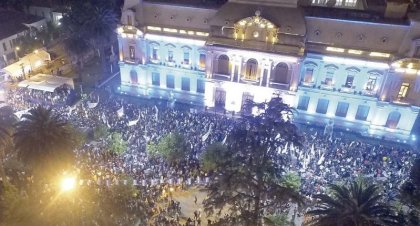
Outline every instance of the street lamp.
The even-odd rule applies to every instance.
[[[74,177],[66,177],[62,179],[61,182],[60,187],[61,185],[61,189],[63,192],[67,192],[75,189],[76,185],[76,178]]]

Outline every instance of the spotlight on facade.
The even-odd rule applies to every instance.
[[[414,135],[412,135],[411,138],[413,141],[416,141],[416,136]]]

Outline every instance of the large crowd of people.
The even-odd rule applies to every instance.
[[[212,112],[202,111],[188,111],[157,104],[139,104],[129,99],[104,90],[83,99],[79,104],[73,106],[65,105],[69,91],[63,91],[58,94],[46,94],[39,91],[28,91],[22,88],[9,91],[8,101],[15,111],[22,111],[40,104],[51,108],[77,127],[86,131],[101,125],[106,125],[110,131],[119,132],[128,143],[128,149],[122,155],[115,157],[103,152],[106,142],[106,137],[89,142],[77,151],[77,165],[81,174],[82,185],[88,186],[92,184],[106,186],[117,183],[127,184],[127,179],[117,182],[114,175],[126,175],[132,183],[140,189],[142,195],[136,198],[139,202],[146,200],[149,210],[147,218],[156,225],[180,225],[181,206],[170,197],[171,189],[186,188],[197,185],[204,185],[213,179],[199,168],[199,156],[210,143],[222,142],[237,122],[234,118]],[[287,159],[286,171],[297,172],[302,179],[301,193],[310,198],[315,194],[324,192],[328,184],[364,175],[377,181],[383,185],[385,192],[390,199],[394,198],[398,191],[398,187],[407,176],[413,160],[417,155],[416,151],[407,146],[397,146],[364,142],[353,139],[344,132],[336,132],[331,136],[326,136],[321,128],[300,126],[305,140],[303,145],[298,147],[288,143],[277,151]],[[167,164],[164,160],[149,157],[147,151],[148,144],[156,142],[166,134],[177,132],[183,134],[192,152],[184,164],[175,166]],[[186,225],[202,225],[201,218],[193,216],[187,220]],[[132,206],[138,206],[133,202]]]

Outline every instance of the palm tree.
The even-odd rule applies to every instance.
[[[18,157],[23,163],[38,173],[45,170],[48,172],[56,172],[63,169],[67,169],[72,161],[74,156],[73,149],[73,136],[69,129],[69,124],[61,119],[57,114],[53,114],[52,110],[38,106],[38,107],[30,110],[29,113],[22,116],[22,120],[18,122],[14,136],[15,147],[17,151]]]
[[[379,226],[398,225],[398,219],[392,207],[382,202],[383,196],[379,192],[378,186],[374,185],[367,185],[361,181],[355,181],[347,185],[330,185],[330,194],[323,194],[314,196],[318,201],[318,202],[314,209],[307,213],[315,217],[310,223],[311,226]]]

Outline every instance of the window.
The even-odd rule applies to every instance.
[[[154,60],[158,60],[158,48],[157,47],[153,47],[152,50],[152,59]]]
[[[390,112],[386,123],[386,127],[393,129],[395,129],[397,126],[399,122],[401,115],[399,112],[395,111],[391,112]]]
[[[202,53],[200,53],[199,58],[199,67],[201,68],[205,68],[206,64],[206,54]]]
[[[419,58],[420,58],[420,46],[416,46],[415,49],[414,53],[414,57]]]
[[[133,84],[138,84],[138,76],[136,71],[135,70],[131,70],[130,73],[130,82]]]
[[[159,86],[160,86],[160,74],[155,72],[152,72],[152,85]]]
[[[306,83],[312,83],[313,81],[313,77],[314,69],[312,68],[306,68],[303,80]]]
[[[186,64],[190,64],[190,54],[188,50],[184,50],[184,52],[183,57],[184,55],[183,59],[183,63]]]
[[[348,88],[352,88],[353,86],[354,78],[354,74],[348,74],[346,80],[346,81],[344,86]]]
[[[329,100],[325,99],[322,99],[322,98],[318,100],[317,109],[316,107],[316,112],[322,114],[326,114],[327,110],[328,110]]]
[[[339,117],[345,117],[347,116],[347,112],[349,107],[349,103],[343,102],[338,102],[338,103],[335,115]]]
[[[175,86],[174,81],[175,83],[174,79],[174,75],[167,75],[166,82],[166,87],[169,88],[174,88]]]
[[[333,84],[333,82],[334,72],[332,71],[327,71],[324,83],[325,85],[329,85],[329,86]]]
[[[274,70],[274,72],[271,78],[271,81],[275,83],[287,84],[289,83],[288,78],[288,68],[287,64],[283,63],[278,63],[280,64],[277,64]]]
[[[246,64],[245,78],[251,80],[256,80],[256,77],[258,65],[257,61],[254,59],[249,59]]]
[[[11,50],[12,48],[13,50],[13,42],[12,41],[14,40],[10,40],[9,42]]]
[[[197,80],[197,93],[205,93],[205,81],[203,80]]]
[[[370,75],[367,82],[366,86],[366,90],[371,91],[373,91],[375,88],[377,80],[378,77],[373,75]]]
[[[410,84],[408,83],[402,83],[402,84],[399,91],[398,95],[398,99],[402,99],[406,97],[407,96]]]
[[[310,98],[309,96],[301,96],[300,95],[298,104],[297,109],[301,110],[305,110],[305,112],[308,108],[308,106]]]
[[[190,91],[190,78],[184,77],[182,79],[181,89],[184,91]]]
[[[7,49],[7,48],[5,43],[3,43],[3,48],[6,53]]]
[[[127,24],[131,26],[132,24],[132,17],[129,15],[127,15]]]
[[[370,107],[365,105],[359,105],[356,113],[355,119],[358,120],[366,121],[370,110]]]
[[[173,62],[173,50],[169,50],[168,53],[168,59],[167,57],[168,62]]]
[[[230,74],[229,61],[230,60],[228,56],[224,55],[220,55],[218,59],[218,74],[228,75]]]
[[[135,47],[133,46],[129,46],[130,59],[135,59]]]

